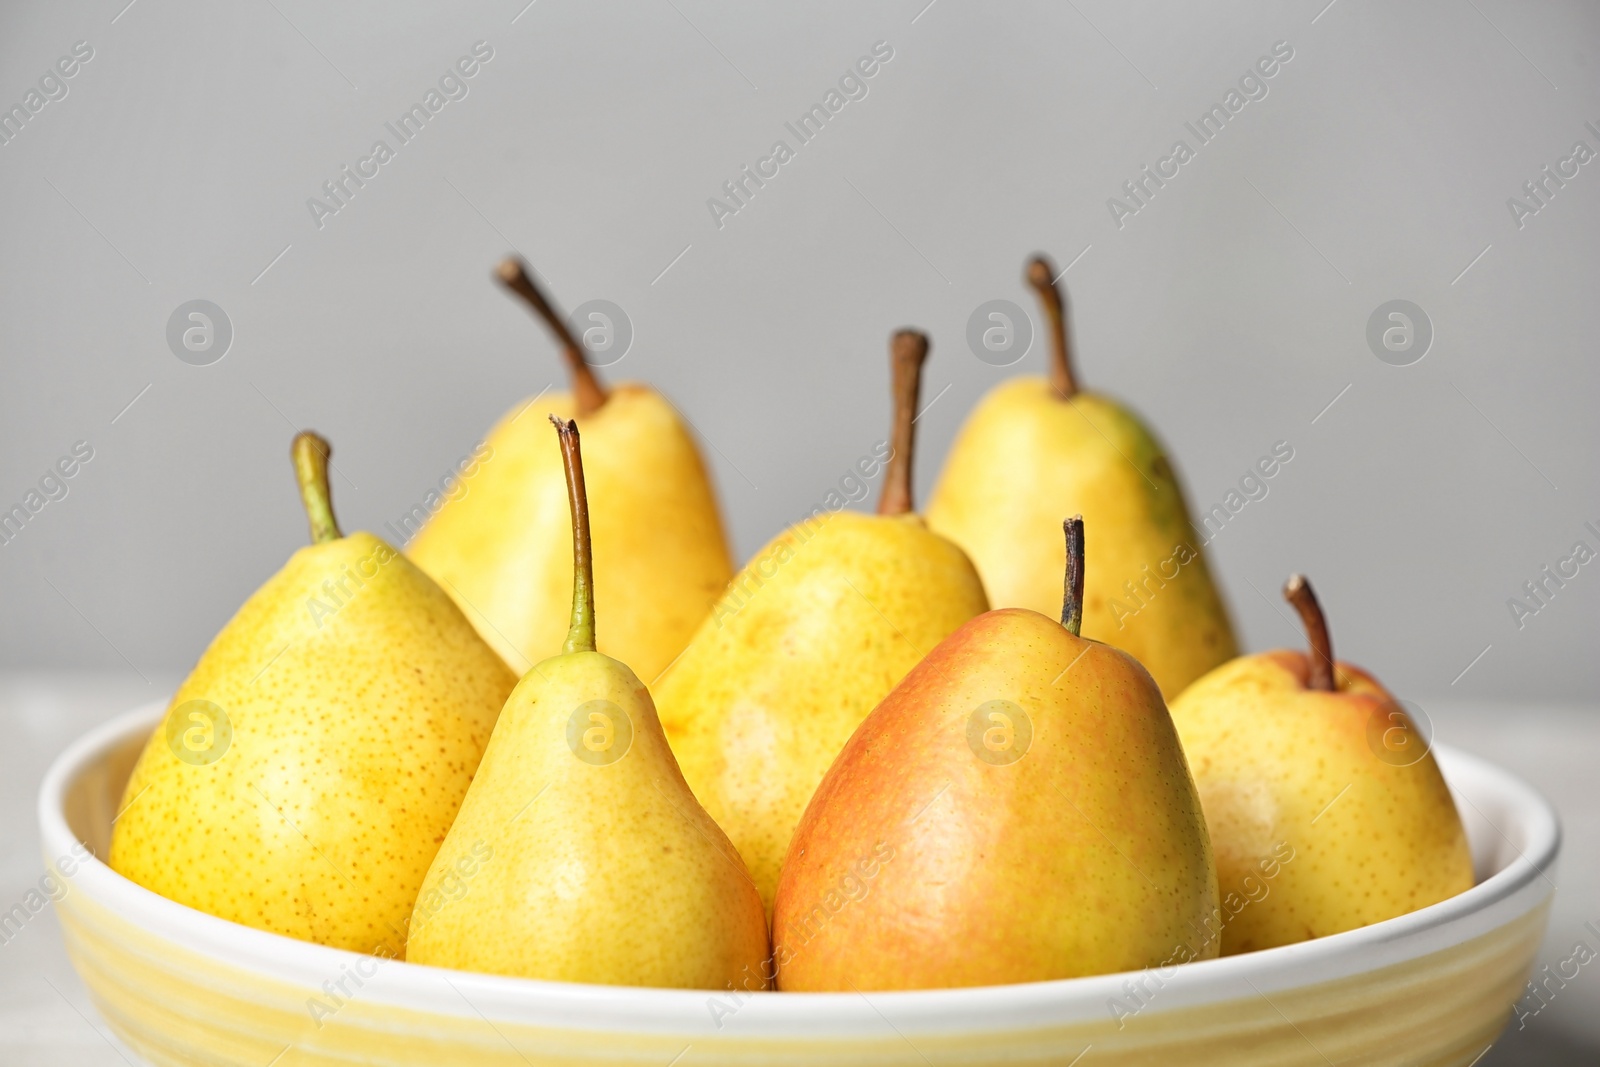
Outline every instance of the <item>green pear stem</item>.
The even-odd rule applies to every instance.
[[[1311,647],[1309,678],[1306,686],[1312,690],[1331,692],[1336,690],[1333,653],[1331,639],[1324,614],[1309,582],[1304,575],[1296,573],[1290,576],[1283,589],[1284,598],[1295,607],[1302,620]]]
[[[1061,619],[1062,626],[1074,636],[1081,636],[1084,590],[1084,525],[1081,515],[1076,515],[1063,522],[1066,544],[1066,567],[1064,585],[1064,598]]]
[[[608,399],[607,392],[585,359],[583,347],[574,337],[566,322],[534,282],[525,264],[517,257],[508,257],[496,267],[496,277],[504,287],[521,297],[555,335],[562,348],[572,381],[579,415],[586,416],[598,410]]]
[[[1050,385],[1062,400],[1070,400],[1078,393],[1078,387],[1075,378],[1063,296],[1055,281],[1056,275],[1052,264],[1043,254],[1035,256],[1028,265],[1026,273],[1027,281],[1037,292],[1049,322],[1052,344],[1052,358],[1049,377]]]
[[[596,650],[592,552],[588,509],[578,427],[574,420],[564,422],[552,414],[550,419],[558,432],[566,478],[572,520],[574,572],[572,617],[568,636],[563,648],[565,654]]]
[[[318,544],[339,540],[342,535],[333,512],[328,476],[331,447],[325,439],[311,431],[301,431],[294,437],[291,447],[291,456],[302,501],[309,520],[312,543]]]
[[[892,448],[877,511],[879,515],[893,516],[911,513],[914,509],[912,486],[914,430],[920,388],[921,370],[930,348],[929,337],[918,331],[906,329],[894,333],[891,342],[891,387],[893,408],[891,438]]]

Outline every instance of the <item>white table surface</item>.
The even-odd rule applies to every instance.
[[[1588,921],[1600,923],[1600,809],[1595,786],[1600,769],[1600,706],[1482,707],[1425,703],[1439,739],[1488,757],[1517,772],[1541,789],[1560,808],[1565,834],[1558,895],[1540,965],[1568,956]],[[74,737],[122,711],[163,695],[179,680],[174,676],[62,673],[0,673],[0,866],[0,911],[9,910],[43,874],[35,814],[36,791],[47,765]],[[47,908],[0,949],[0,1062],[10,1067],[113,1067],[139,1062],[119,1044],[96,1013],[67,960],[55,916]],[[1524,1030],[1514,1023],[1477,1067],[1588,1067],[1600,1063],[1600,963],[1585,967]]]

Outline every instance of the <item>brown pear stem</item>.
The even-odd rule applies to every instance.
[[[1311,648],[1308,689],[1331,692],[1336,690],[1333,653],[1330,636],[1323,611],[1309,582],[1303,575],[1297,573],[1290,576],[1283,591],[1286,600],[1293,605],[1301,617]]]
[[[1052,263],[1041,253],[1031,260],[1026,271],[1027,281],[1037,292],[1048,319],[1052,342],[1052,357],[1049,378],[1052,389],[1064,400],[1071,400],[1078,392],[1070,346],[1064,299],[1055,281],[1056,276]]]
[[[906,328],[895,333],[891,341],[892,449],[878,507],[878,515],[893,516],[911,513],[914,508],[912,487],[914,431],[920,387],[921,370],[931,344],[926,334]]]
[[[568,654],[596,650],[592,552],[588,509],[578,427],[574,420],[564,422],[552,414],[549,418],[558,431],[566,478],[572,522],[574,567],[573,596],[571,623],[563,651]]]
[[[1073,636],[1081,636],[1084,589],[1084,525],[1081,515],[1076,515],[1064,521],[1063,527],[1066,541],[1066,565],[1061,623]]]
[[[325,439],[311,431],[301,431],[294,437],[291,447],[291,455],[302,500],[310,525],[311,540],[315,544],[330,542],[342,537],[332,508],[328,474],[331,447]]]
[[[583,347],[573,336],[567,324],[532,279],[524,263],[516,257],[507,257],[496,269],[496,277],[506,288],[520,296],[544,322],[560,343],[572,380],[579,416],[586,416],[599,409],[607,400],[608,394],[585,359]]]

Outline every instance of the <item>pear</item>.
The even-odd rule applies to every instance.
[[[1396,917],[1460,893],[1473,885],[1472,863],[1462,823],[1444,779],[1407,711],[1368,672],[1334,659],[1329,631],[1313,590],[1303,576],[1293,575],[1284,593],[1300,614],[1309,636],[1310,654],[1282,649],[1235,659],[1200,678],[1173,702],[1171,710],[1196,778],[1215,849],[1223,901],[1222,952],[1230,954],[1295,943]]]
[[[1129,652],[1150,671],[1169,700],[1204,672],[1237,654],[1227,611],[1215,588],[1179,482],[1160,443],[1134,412],[1109,397],[1079,390],[1073,369],[1064,307],[1050,262],[1039,256],[1030,263],[1026,278],[1039,294],[1049,320],[1053,352],[1050,378],[1016,377],[992,389],[970,415],[952,447],[927,508],[928,526],[960,545],[975,562],[994,605],[1052,612],[1063,561],[1061,544],[1052,532],[1062,511],[1081,511],[1100,548],[1085,591],[1083,633]]]
[[[891,345],[894,404],[892,446],[877,515],[822,511],[782,532],[751,560],[656,689],[663,723],[694,792],[739,848],[769,908],[791,834],[821,777],[858,724],[924,655],[958,626],[989,607],[973,564],[953,543],[931,532],[912,508],[912,445],[921,367],[929,347],[925,335],[901,330]]]
[[[547,395],[542,402],[563,416],[584,419],[589,483],[594,486],[593,549],[603,584],[595,593],[600,611],[613,621],[604,632],[602,648],[652,681],[680,652],[725,587],[733,568],[714,492],[704,462],[686,424],[672,404],[649,386],[627,382],[607,391],[584,359],[582,347],[518,260],[508,258],[497,270],[498,279],[525,300],[558,338],[574,384],[573,392]],[[508,412],[484,440],[470,469],[406,547],[408,557],[449,591],[486,639],[519,674],[562,642],[572,579],[563,473],[535,418],[524,418],[530,399]]]
[[[686,988],[765,988],[770,977],[768,932],[761,900],[733,845],[696,801],[674,760],[645,684],[623,663],[596,651],[594,581],[587,501],[577,425],[551,417],[558,427],[569,491],[574,567],[570,628],[561,654],[542,660],[522,678],[502,711],[481,766],[418,897],[410,929],[409,961],[459,969],[570,982]]]
[[[314,539],[251,596],[206,649],[143,750],[126,787],[111,839],[109,865],[129,879],[175,901],[244,925],[340,948],[398,957],[415,897],[470,783],[514,676],[439,587],[388,544],[367,532],[342,537],[333,515],[327,481],[328,445],[309,431],[294,438],[292,453]]]
[[[780,990],[855,991],[976,986],[1059,979],[1183,963],[1216,955],[1217,876],[1196,789],[1159,689],[1141,665],[1124,651],[1080,636],[1083,581],[1082,520],[1067,521],[1068,575],[1061,622],[1026,609],[998,609],[976,617],[947,637],[867,716],[825,776],[792,839],[774,909],[775,958]]]

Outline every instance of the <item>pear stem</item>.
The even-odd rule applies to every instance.
[[[561,346],[572,380],[579,416],[586,416],[598,410],[608,399],[607,392],[585,359],[583,347],[573,336],[567,324],[532,279],[524,263],[516,257],[508,257],[497,266],[495,274],[502,285],[522,298],[555,335]]]
[[[291,447],[291,456],[302,501],[309,520],[312,543],[317,544],[338,540],[343,536],[338,525],[332,508],[328,474],[331,447],[325,439],[311,431],[301,431],[294,437]]]
[[[572,521],[574,566],[573,601],[571,623],[563,650],[566,654],[596,650],[592,552],[588,509],[578,427],[574,420],[564,422],[552,413],[549,417],[558,432],[566,477]]]
[[[1049,321],[1052,343],[1052,358],[1049,377],[1051,388],[1064,400],[1070,400],[1078,393],[1078,387],[1075,378],[1063,297],[1056,283],[1053,264],[1041,253],[1031,260],[1026,271],[1027,280],[1038,294]]]
[[[1081,636],[1084,589],[1084,525],[1081,515],[1076,515],[1064,521],[1063,526],[1066,542],[1066,567],[1064,585],[1064,598],[1061,619],[1062,626],[1074,636]]]
[[[931,344],[926,334],[906,328],[894,334],[891,343],[891,387],[893,408],[890,459],[877,510],[879,515],[893,516],[911,513],[914,509],[912,486],[914,431],[920,387],[921,370]]]
[[[1301,574],[1296,573],[1290,576],[1283,589],[1284,598],[1294,606],[1301,618],[1308,637],[1311,651],[1309,676],[1307,686],[1312,690],[1331,692],[1336,690],[1333,653],[1331,639],[1324,614],[1309,581]]]

